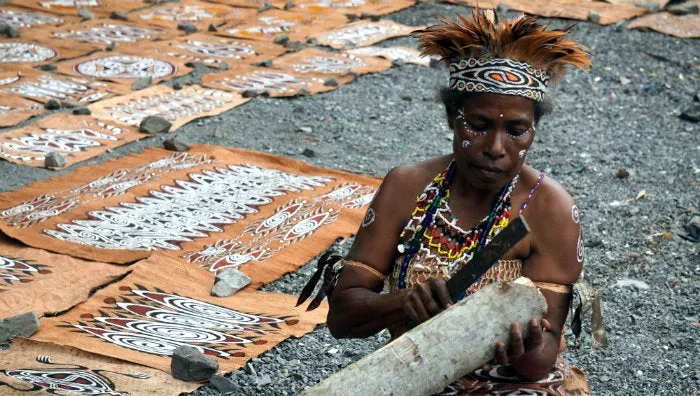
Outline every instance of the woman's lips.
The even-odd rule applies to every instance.
[[[475,169],[483,176],[488,179],[496,179],[500,177],[504,171],[500,171],[502,170],[496,168],[486,167],[475,166]]]

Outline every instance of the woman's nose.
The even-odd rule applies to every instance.
[[[505,133],[499,130],[494,130],[486,135],[487,141],[484,147],[484,154],[493,159],[504,157],[506,153],[505,148],[505,140],[506,138]]]

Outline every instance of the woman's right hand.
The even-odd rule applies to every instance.
[[[421,323],[434,316],[453,305],[445,281],[442,279],[432,277],[427,281],[413,287],[406,292],[403,303],[404,313],[416,324]]]

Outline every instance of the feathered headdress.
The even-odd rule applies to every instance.
[[[492,92],[524,96],[540,101],[546,90],[548,83],[556,81],[566,72],[566,65],[571,65],[585,71],[591,66],[588,50],[570,38],[569,32],[573,25],[568,26],[560,30],[548,30],[548,25],[541,24],[535,18],[523,15],[512,20],[500,21],[492,10],[482,11],[477,7],[471,18],[465,18],[460,15],[456,18],[441,17],[438,24],[414,33],[419,39],[419,48],[424,56],[436,56],[444,63],[450,65],[450,88],[474,92]]]

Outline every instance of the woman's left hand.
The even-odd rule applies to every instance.
[[[545,344],[544,333],[550,329],[550,323],[545,319],[539,320],[534,318],[529,321],[529,330],[527,338],[523,340],[520,323],[512,323],[510,329],[510,334],[508,347],[502,342],[496,343],[494,364],[503,365],[507,364],[532,353],[540,353]],[[485,371],[490,369],[490,364],[486,364],[482,367]]]

